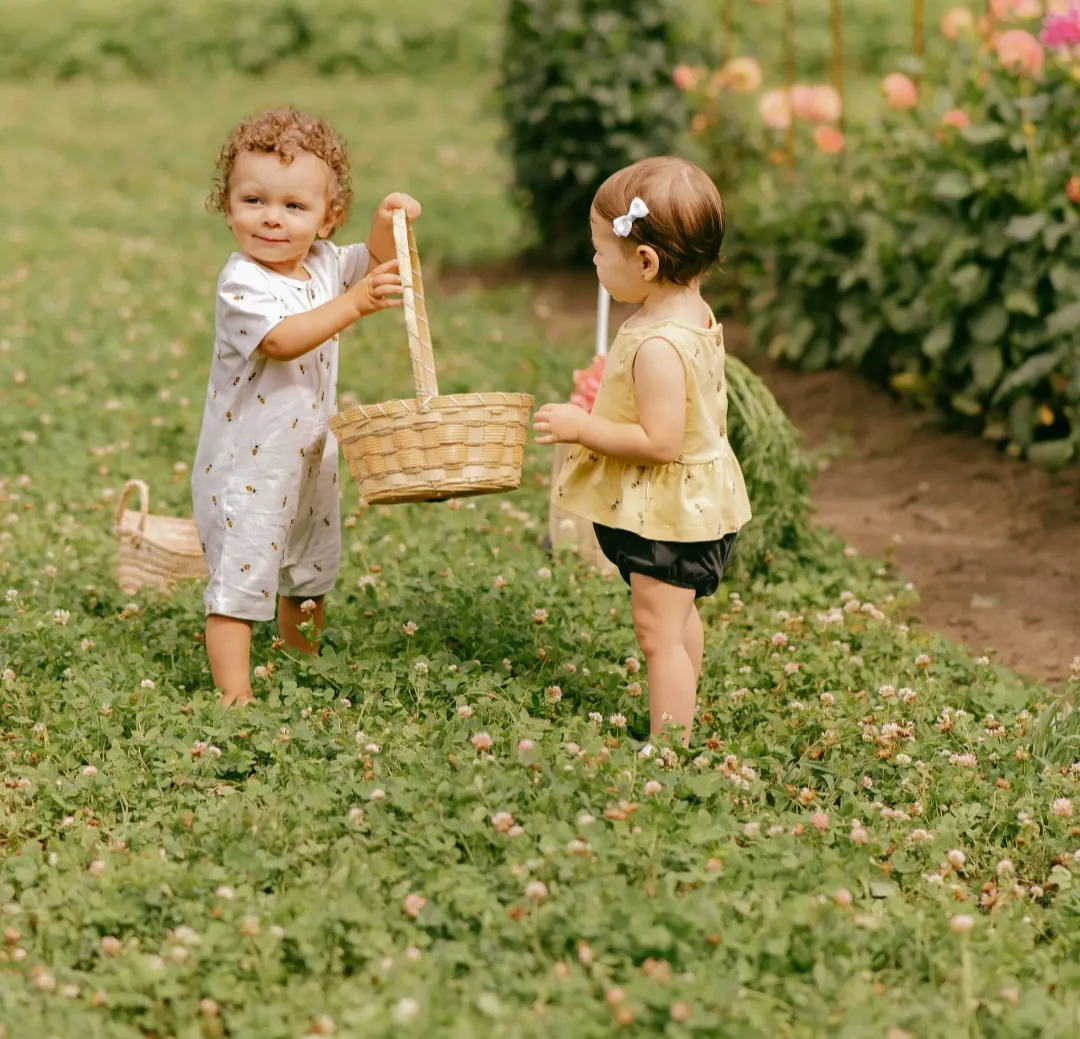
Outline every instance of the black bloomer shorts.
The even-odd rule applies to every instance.
[[[701,542],[675,542],[647,539],[632,532],[608,527],[594,523],[595,536],[603,553],[618,569],[625,582],[630,584],[630,573],[639,573],[670,585],[694,590],[696,599],[712,596],[718,589],[723,575],[732,565],[736,533],[730,533],[717,540]]]

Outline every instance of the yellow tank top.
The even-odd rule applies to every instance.
[[[686,419],[681,454],[673,463],[653,466],[633,465],[601,455],[575,444],[552,492],[557,506],[601,525],[627,530],[649,539],[679,542],[713,541],[741,528],[752,516],[741,468],[727,439],[727,398],[722,327],[714,321],[708,329],[669,320],[658,324],[620,329],[608,355],[592,413],[611,422],[637,424],[639,419],[633,371],[637,351],[645,340],[656,337],[670,343],[682,360],[686,378]]]

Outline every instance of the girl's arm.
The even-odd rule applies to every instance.
[[[396,258],[382,264],[339,296],[307,312],[286,317],[272,328],[262,339],[260,346],[265,356],[278,361],[291,361],[308,353],[359,319],[379,310],[402,306],[402,287]]]
[[[681,451],[686,415],[686,377],[683,363],[675,349],[666,340],[655,338],[644,341],[635,358],[633,373],[639,413],[639,423],[617,423],[594,416],[571,404],[547,404],[536,413],[534,424],[539,444],[562,442],[577,443],[597,453],[631,464],[651,465],[666,464],[677,459]]]

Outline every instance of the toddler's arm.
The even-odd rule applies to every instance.
[[[639,415],[639,423],[617,423],[594,416],[571,404],[548,404],[538,411],[534,420],[538,443],[545,444],[560,442],[578,443],[596,453],[632,464],[657,465],[677,460],[681,450],[686,418],[686,376],[682,361],[676,351],[666,340],[654,338],[645,341],[638,350],[633,370]]]
[[[280,361],[290,361],[306,354],[359,319],[379,310],[402,306],[402,287],[396,258],[378,266],[339,296],[305,313],[288,316],[275,325],[264,337],[260,344],[263,353],[269,358]]]

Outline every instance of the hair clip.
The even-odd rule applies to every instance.
[[[633,221],[649,215],[649,210],[645,203],[638,197],[633,197],[627,214],[616,218],[613,222],[613,230],[617,236],[625,238],[631,233]]]

